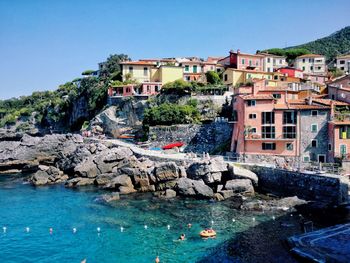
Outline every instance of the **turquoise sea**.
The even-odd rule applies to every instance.
[[[107,205],[99,201],[99,196],[104,192],[99,192],[94,189],[77,190],[67,189],[62,186],[55,186],[35,188],[24,183],[22,179],[15,176],[0,176],[0,262],[18,262],[22,263],[31,262],[41,263],[48,262],[79,262],[87,258],[87,263],[122,262],[153,262],[158,254],[161,262],[195,262],[201,260],[226,241],[255,226],[271,220],[273,214],[258,212],[243,212],[232,208],[230,202],[217,202],[177,199],[170,201],[153,198],[152,195],[138,194],[123,197],[111,205]],[[214,228],[218,234],[216,239],[201,239],[198,234],[202,229],[210,226]],[[187,239],[182,242],[176,241],[181,233],[186,233]],[[233,262],[232,258],[222,256],[228,262]],[[188,223],[192,224],[191,228],[186,227]],[[7,227],[5,232],[2,227]],[[49,228],[53,230],[51,235]]]

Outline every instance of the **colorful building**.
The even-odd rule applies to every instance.
[[[305,73],[312,74],[317,74],[321,75],[326,73],[326,69],[325,58],[324,56],[315,54],[308,54],[297,57],[295,60],[294,65],[296,68],[301,70]]]
[[[298,92],[292,91],[285,88],[271,87],[266,86],[264,80],[256,80],[253,86],[249,87],[241,87],[234,90],[233,103],[233,108],[235,119],[232,139],[231,150],[236,153],[244,156],[246,161],[276,163],[280,162],[296,168],[302,166],[311,161],[320,162],[327,162],[328,148],[328,123],[330,116],[330,106],[315,102],[311,97],[304,99],[298,99]]]
[[[329,82],[327,86],[328,88],[328,94],[330,99],[337,100],[345,102],[350,103],[350,75],[345,75],[338,78],[334,79],[330,82]]]
[[[236,69],[245,70],[249,70],[264,71],[264,55],[257,54],[255,55],[245,53],[241,53],[239,49],[235,52],[231,50],[230,52],[229,59],[229,63],[228,67]]]
[[[286,57],[282,56],[275,55],[267,53],[259,53],[257,54],[262,55],[264,56],[263,63],[263,70],[267,72],[273,72],[280,68],[288,66],[288,64],[286,60]]]
[[[337,68],[345,72],[350,73],[350,54],[346,54],[348,55],[337,56],[336,61],[336,68]]]
[[[238,85],[244,84],[250,82],[254,79],[262,79],[269,80],[281,81],[285,80],[283,74],[276,72],[268,72],[252,70],[241,70],[232,68],[228,68],[224,71],[223,76],[223,80],[224,84],[234,87]]]
[[[303,79],[303,72],[302,70],[291,67],[283,67],[276,69],[276,71],[281,73],[285,75],[287,77],[291,77],[296,78]]]
[[[127,62],[122,62],[120,63],[122,68],[122,75],[123,81],[129,80],[127,79],[130,78],[140,83],[145,82],[150,82],[151,80],[151,69],[155,68],[157,66],[157,62],[151,61],[125,61]]]
[[[160,91],[162,84],[163,83],[157,82],[146,82],[139,84],[135,84],[115,85],[116,86],[111,85],[108,90],[108,96],[111,97],[116,97],[137,96],[141,96],[146,97],[158,94]]]

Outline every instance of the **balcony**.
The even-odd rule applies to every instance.
[[[284,138],[284,136],[282,134],[278,136],[275,136],[275,138],[262,138],[264,137],[260,134],[249,134],[245,135],[245,140],[260,141],[293,141],[297,139],[295,138]]]
[[[350,122],[350,113],[333,113],[335,114],[331,117],[331,121],[340,122]]]

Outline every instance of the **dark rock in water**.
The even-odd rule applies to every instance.
[[[209,198],[213,197],[213,190],[208,186],[201,180],[198,181],[187,178],[180,178],[177,182],[177,183],[175,187],[177,191],[180,195],[197,197],[200,198]]]
[[[76,178],[71,179],[66,182],[65,186],[70,187],[75,187],[82,186],[93,185],[95,179],[91,178],[76,177]]]
[[[120,198],[120,196],[118,192],[114,192],[114,193],[102,195],[101,198],[104,201],[108,203],[114,201],[119,200]]]
[[[179,176],[178,169],[177,165],[173,162],[164,162],[166,163],[161,163],[156,166],[155,169],[154,174],[157,182],[163,182],[177,179]]]
[[[251,180],[247,179],[233,179],[235,180],[230,180],[226,182],[225,187],[226,190],[232,190],[236,193],[241,193],[250,194],[250,195],[254,194],[254,189]]]

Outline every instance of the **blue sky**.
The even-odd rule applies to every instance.
[[[180,0],[113,0],[0,0],[0,100],[21,95],[28,95],[37,90],[53,90],[59,85],[80,76],[81,72],[87,69],[97,69],[97,63],[106,59],[112,53],[126,53],[134,59],[159,57],[198,56],[202,57],[227,55],[230,49],[240,49],[245,52],[254,52],[258,49],[289,46],[306,42],[325,36],[350,24],[348,17],[350,9],[350,0],[306,0],[274,1],[270,0],[252,1],[218,0],[214,1]]]

